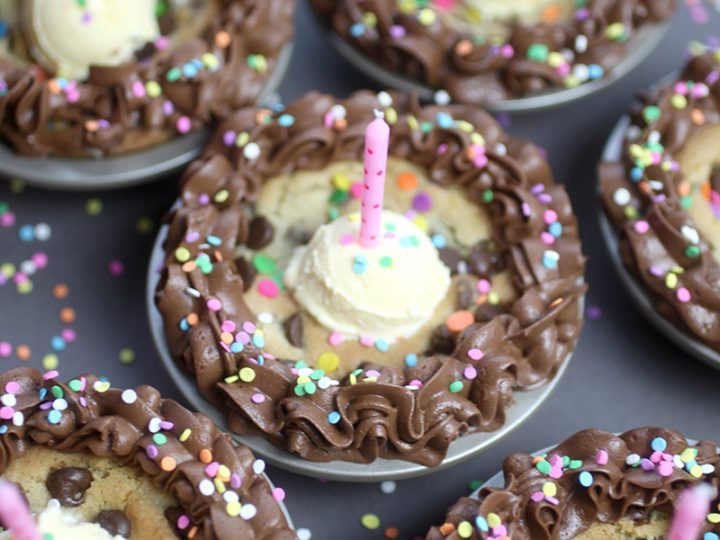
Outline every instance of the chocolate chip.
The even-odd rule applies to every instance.
[[[256,216],[250,221],[249,228],[249,232],[247,244],[250,249],[257,250],[261,249],[271,243],[274,236],[274,227],[270,221],[264,216]]]
[[[304,327],[301,313],[297,312],[286,319],[283,323],[283,328],[288,342],[294,346],[300,348],[304,347]]]
[[[443,354],[447,355],[452,354],[455,348],[455,338],[446,325],[443,324],[436,327],[431,336],[428,352],[428,355],[437,354]]]
[[[127,515],[123,512],[119,510],[104,510],[97,515],[95,522],[113,536],[121,536],[125,538],[130,538],[131,530],[131,524]]]
[[[475,295],[474,288],[471,283],[463,280],[458,283],[457,290],[457,308],[462,310],[466,310],[474,305]]]
[[[166,36],[170,34],[175,30],[176,26],[175,16],[169,13],[165,14],[158,18],[158,24],[162,35]]]
[[[475,319],[479,322],[487,322],[502,314],[510,312],[508,306],[500,304],[493,305],[486,302],[477,307],[475,311]]]
[[[505,268],[503,257],[499,253],[493,252],[491,242],[485,241],[477,244],[473,247],[467,261],[469,266],[468,271],[473,274],[480,277],[491,277]]]
[[[244,288],[247,291],[252,285],[257,274],[257,272],[252,263],[245,258],[241,256],[235,260],[235,264],[239,274],[243,282]]]
[[[439,249],[439,255],[441,260],[448,268],[451,272],[451,274],[457,274],[459,271],[459,265],[463,260],[460,252],[453,248],[449,247]]]
[[[58,500],[62,506],[71,507],[75,507],[81,505],[85,499],[85,492],[90,486],[93,480],[92,475],[87,469],[81,468],[70,467],[54,470],[47,479],[46,485],[52,497]]]
[[[141,48],[135,51],[135,56],[138,61],[142,61],[147,60],[153,57],[156,52],[156,47],[153,42],[148,42]]]

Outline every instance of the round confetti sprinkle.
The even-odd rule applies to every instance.
[[[392,481],[383,481],[380,485],[380,489],[382,493],[387,494],[391,494],[395,492],[397,487],[397,486],[396,482]]]
[[[278,285],[273,281],[271,279],[263,278],[258,283],[257,287],[260,294],[268,298],[275,298],[279,295],[280,291]]]
[[[312,534],[310,530],[306,528],[300,528],[296,530],[296,532],[297,540],[309,540],[312,538]]]
[[[369,513],[363,515],[360,520],[363,527],[370,530],[374,530],[378,528],[381,524],[380,519],[376,514]]]
[[[325,352],[320,355],[317,360],[318,367],[327,373],[330,373],[334,371],[339,367],[340,359],[338,355],[334,353],[330,352]]]
[[[118,357],[120,362],[125,365],[128,365],[133,363],[135,359],[135,354],[133,350],[129,348],[124,348],[119,351]]]
[[[336,424],[341,420],[341,416],[339,412],[335,411],[331,411],[328,415],[327,419],[330,424]]]
[[[454,333],[459,333],[461,332],[474,323],[474,315],[469,311],[462,310],[454,313],[446,320],[446,324],[449,330]]]
[[[127,404],[133,404],[137,399],[137,395],[135,391],[131,389],[127,389],[122,392],[121,397],[122,401]]]
[[[103,204],[101,200],[97,198],[91,198],[86,201],[85,208],[86,213],[92,216],[97,216],[102,212],[103,208]]]

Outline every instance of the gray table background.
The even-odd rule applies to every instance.
[[[441,523],[446,508],[469,490],[469,481],[491,477],[500,467],[504,455],[514,451],[530,451],[553,444],[580,428],[595,427],[616,431],[649,424],[660,424],[684,431],[689,437],[720,439],[720,374],[687,356],[651,327],[627,298],[608,260],[597,224],[596,167],[606,137],[636,92],[682,65],[686,41],[705,38],[720,28],[720,16],[713,12],[710,24],[695,26],[682,6],[665,41],[643,66],[604,93],[558,111],[513,118],[511,133],[532,139],[546,148],[557,179],[568,187],[581,222],[584,250],[588,257],[589,304],[603,309],[601,320],[588,321],[570,368],[554,395],[523,427],[491,450],[469,462],[435,475],[399,482],[393,495],[382,494],[377,484],[360,485],[318,481],[272,469],[271,478],[288,491],[287,504],[297,526],[309,528],[316,539],[351,538],[383,538],[385,527],[398,527],[402,540],[424,535],[430,525]],[[61,372],[69,377],[85,370],[109,375],[114,385],[133,386],[149,382],[169,396],[179,397],[157,362],[148,330],[144,307],[144,280],[153,234],[140,235],[134,226],[140,217],[151,216],[157,223],[176,197],[176,177],[141,187],[108,193],[57,193],[29,188],[15,194],[7,183],[0,183],[0,201],[7,201],[17,216],[17,225],[11,229],[0,228],[0,262],[20,262],[39,249],[49,254],[50,265],[34,277],[34,292],[21,297],[12,285],[0,288],[0,340],[29,344],[34,352],[29,364],[39,367],[42,356],[50,351],[49,340],[61,327],[56,313],[65,304],[76,309],[78,341],[59,354]],[[292,65],[280,92],[286,102],[314,88],[341,96],[370,84],[324,44],[303,0],[297,18],[297,44]],[[21,243],[16,233],[20,224],[46,222],[52,227],[52,237],[46,242]],[[383,521],[379,530],[368,531],[359,524],[361,514],[376,513]],[[70,285],[70,295],[64,302],[51,297],[52,285],[62,282]],[[90,196],[103,201],[103,213],[91,217],[84,209]],[[137,360],[126,367],[118,361],[119,350],[132,347]],[[122,260],[126,270],[120,278],[112,276],[107,267],[112,259]],[[15,358],[0,359],[0,370],[22,364]]]

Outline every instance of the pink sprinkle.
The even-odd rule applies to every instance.
[[[486,294],[490,292],[491,288],[491,282],[488,280],[483,278],[478,281],[477,286],[477,290],[482,294]]]
[[[362,182],[356,182],[351,185],[350,189],[350,193],[351,197],[358,199],[362,198],[363,189],[363,185]]]
[[[12,353],[12,345],[8,342],[2,341],[4,342],[0,342],[0,357],[5,358],[9,357]]]
[[[471,380],[475,379],[477,376],[477,372],[476,368],[470,365],[469,365],[465,367],[464,372],[463,372],[466,379]]]
[[[423,382],[417,379],[414,379],[409,382],[408,386],[412,386],[420,388],[423,386]]]
[[[330,111],[325,114],[323,121],[324,126],[328,128],[332,128],[334,122],[334,118],[332,112]]]
[[[368,377],[380,377],[380,372],[379,372],[376,370],[369,370],[365,372],[365,376]]]
[[[79,101],[80,97],[80,92],[77,90],[71,90],[66,92],[66,97],[68,102],[73,103]]]
[[[48,263],[48,257],[45,253],[41,252],[37,252],[31,256],[31,259],[35,264],[38,269],[42,269],[46,267]]]
[[[544,499],[549,503],[555,505],[559,505],[559,501],[557,498],[548,496]]]
[[[190,524],[190,518],[186,515],[182,514],[184,515],[179,516],[177,520],[177,527],[182,530],[186,529]]]
[[[406,33],[406,29],[402,26],[398,25],[394,25],[390,27],[389,32],[392,37],[396,39],[399,39],[405,37]]]
[[[217,475],[219,468],[220,464],[217,462],[212,462],[205,467],[205,474],[209,477],[213,478]]]
[[[509,44],[506,44],[502,46],[500,50],[501,54],[504,58],[511,58],[514,56],[515,52],[513,46]]]
[[[361,345],[368,347],[372,347],[374,343],[374,341],[371,337],[367,336],[361,336],[359,341]]]
[[[115,277],[119,277],[123,275],[124,271],[124,262],[117,260],[111,260],[108,266],[109,271],[111,275]]]
[[[69,328],[66,328],[61,331],[61,336],[66,342],[71,343],[75,341],[77,337],[76,333],[73,329]]]
[[[328,342],[333,346],[338,346],[343,340],[343,335],[339,332],[332,332],[328,338]]]
[[[0,216],[0,227],[7,228],[12,227],[15,222],[15,214],[12,212],[6,212]]]
[[[219,312],[222,308],[222,303],[216,298],[211,298],[207,300],[206,304],[208,308],[209,309],[214,312]]]
[[[186,116],[182,116],[178,118],[176,125],[177,131],[184,134],[189,132],[192,126],[191,119]]]
[[[647,221],[641,220],[637,221],[634,225],[634,229],[637,233],[642,235],[646,234],[649,230],[649,225]]]
[[[221,325],[221,329],[223,332],[234,333],[236,329],[236,324],[231,320],[225,320]]]
[[[550,233],[546,231],[543,231],[540,236],[541,236],[541,240],[544,244],[549,245],[553,245],[555,242],[555,237]]]
[[[168,47],[169,43],[169,38],[166,36],[159,36],[155,41],[155,47],[160,51],[164,50]]]
[[[190,243],[194,243],[198,241],[200,237],[199,233],[195,231],[189,231],[185,236],[185,238],[186,242]]]
[[[597,463],[601,465],[605,465],[608,463],[609,457],[608,452],[602,449],[597,452],[596,457],[595,459]]]
[[[563,476],[563,472],[561,467],[555,467],[557,468],[552,468],[549,474],[550,477],[554,479],[558,479],[562,477]]]
[[[5,406],[1,408],[0,409],[0,419],[7,420],[11,419],[13,417],[14,413],[14,409],[10,407]]]
[[[284,488],[276,487],[271,491],[273,496],[276,501],[281,502],[285,499],[286,495]]]
[[[472,349],[469,349],[467,354],[470,359],[474,360],[479,360],[483,358],[484,354],[480,349],[474,348],[470,348]]]
[[[672,462],[664,461],[659,464],[658,469],[659,474],[664,477],[667,477],[672,475],[674,471],[674,465]]]
[[[340,239],[340,243],[343,245],[349,245],[353,243],[355,239],[354,235],[350,234],[343,234]]]
[[[131,87],[133,95],[137,98],[143,98],[146,94],[146,92],[145,87],[141,81],[137,80],[133,82]]]
[[[239,489],[242,485],[242,479],[238,473],[233,473],[232,472],[230,481],[232,489]]]
[[[544,494],[540,491],[538,491],[531,494],[531,500],[535,502],[540,502],[544,500]]]
[[[5,393],[16,394],[20,389],[20,384],[15,381],[11,381],[6,384],[5,389]]]
[[[658,463],[662,461],[663,459],[663,453],[659,451],[655,451],[650,455],[650,460],[654,463]]]
[[[438,154],[439,155],[443,155],[447,152],[448,148],[448,145],[445,143],[443,143],[439,145],[437,150]]]
[[[46,372],[44,376],[43,375],[44,380],[51,380],[56,378],[59,377],[59,372],[56,370],[53,370]]]
[[[556,222],[558,218],[558,216],[556,212],[552,210],[549,209],[544,211],[543,216],[544,222],[549,225]]]
[[[260,393],[256,393],[251,396],[251,401],[256,404],[259,404],[264,402],[266,398],[265,399],[265,395]]]
[[[258,292],[262,295],[268,298],[276,298],[279,294],[279,288],[277,284],[273,281],[266,278],[262,278],[258,284]]]
[[[683,287],[682,287],[677,290],[677,297],[680,302],[685,303],[689,302],[692,298],[692,296],[690,292],[687,288]]]
[[[159,454],[157,447],[153,445],[149,445],[146,450],[147,455],[152,459],[155,459]]]
[[[528,203],[522,203],[521,206],[521,211],[524,217],[525,215],[526,217],[531,215],[531,209]]]
[[[249,334],[243,331],[240,332],[235,335],[235,341],[240,343],[244,345],[250,342],[250,338]]]
[[[244,321],[242,327],[243,331],[248,333],[249,334],[253,334],[256,330],[257,328],[255,324],[250,321]]]

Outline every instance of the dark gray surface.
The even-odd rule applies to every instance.
[[[714,13],[711,25],[695,26],[683,10],[659,50],[633,74],[603,94],[558,111],[514,119],[511,132],[533,139],[546,147],[558,179],[568,186],[580,218],[589,264],[589,305],[599,305],[605,313],[600,321],[588,321],[573,362],[555,394],[529,422],[494,449],[464,465],[428,477],[400,482],[394,495],[383,495],[377,485],[354,485],[312,480],[271,469],[272,480],[288,490],[288,505],[297,526],[311,528],[314,539],[359,538],[383,538],[384,527],[397,526],[403,539],[424,534],[430,525],[441,521],[446,508],[460,496],[469,493],[468,482],[494,475],[505,455],[515,450],[532,451],[554,443],[578,429],[593,426],[615,431],[647,424],[662,424],[683,430],[689,437],[720,439],[719,373],[691,359],[654,330],[630,301],[610,265],[597,225],[596,182],[595,166],[609,133],[636,91],[682,65],[685,41],[703,37],[720,28],[720,17]],[[154,235],[139,236],[134,225],[140,216],[160,217],[177,196],[174,178],[139,188],[98,195],[105,205],[101,216],[90,217],[83,208],[91,194],[58,194],[29,188],[19,195],[11,194],[6,184],[0,184],[0,200],[9,202],[18,217],[18,224],[48,222],[54,232],[49,242],[26,244],[17,240],[17,228],[0,230],[0,262],[19,262],[40,249],[50,255],[50,266],[35,276],[35,291],[22,297],[10,286],[0,287],[0,339],[29,343],[33,348],[32,364],[38,366],[51,338],[60,328],[56,314],[62,305],[72,305],[77,313],[78,341],[60,354],[62,370],[68,377],[84,370],[109,374],[116,385],[155,384],[169,396],[177,395],[155,357],[144,312],[144,274]],[[334,53],[325,47],[303,6],[299,19],[297,46],[289,75],[280,92],[287,101],[314,87],[341,95],[367,84]],[[370,511],[380,516],[383,525],[377,531],[367,531],[358,523],[361,515]],[[122,347],[133,347],[138,358],[132,366],[121,366],[116,356]],[[71,291],[66,303],[49,295],[53,284],[66,281]],[[106,268],[112,258],[125,262],[125,275],[116,279]],[[20,361],[0,358],[0,368],[16,367]]]

